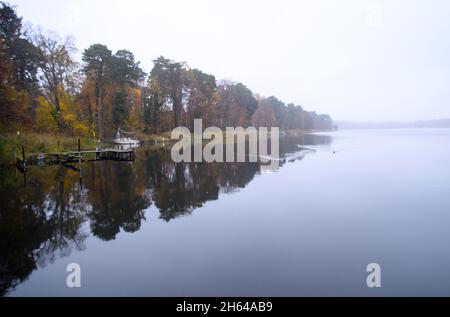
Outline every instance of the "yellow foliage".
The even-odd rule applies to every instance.
[[[89,128],[84,124],[80,122],[78,122],[74,125],[73,130],[75,135],[80,136],[87,136],[89,133]]]
[[[65,126],[67,126],[73,135],[80,136],[85,136],[89,134],[89,129],[87,125],[80,120],[78,114],[77,116],[76,109],[79,108],[77,104],[70,100],[69,96],[63,92],[60,103],[61,113]]]
[[[72,113],[65,113],[67,114],[63,114],[63,117],[64,121],[67,125],[71,127],[74,126],[77,120],[76,115]]]
[[[36,124],[39,130],[43,131],[52,132],[57,132],[58,130],[58,126],[52,114],[52,110],[50,104],[43,97],[39,97],[41,98],[38,98],[38,105],[35,111],[36,117]]]
[[[140,118],[142,117],[137,108],[138,107],[133,107],[130,111],[128,122],[128,127],[133,130],[135,130],[139,129],[142,125]]]

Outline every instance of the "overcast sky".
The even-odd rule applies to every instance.
[[[218,79],[230,79],[244,83],[253,91],[264,96],[274,95],[285,102],[299,104],[307,109],[330,114],[337,120],[371,121],[436,119],[450,116],[450,1],[444,0],[294,0],[290,1],[276,0],[267,1],[257,0],[180,0],[142,1],[136,0],[8,0],[18,6],[18,14],[27,22],[57,31],[63,35],[73,34],[80,51],[94,43],[106,44],[111,50],[126,49],[131,50],[147,72],[151,69],[153,59],[161,55],[179,61],[185,61],[191,66],[212,74]]]

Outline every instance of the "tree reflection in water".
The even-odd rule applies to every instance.
[[[233,193],[246,186],[261,170],[260,163],[174,163],[171,159],[170,150],[144,147],[137,150],[135,163],[113,162],[100,162],[83,164],[80,183],[80,173],[62,166],[39,168],[32,168],[27,174],[25,185],[22,175],[14,169],[0,169],[0,296],[4,296],[15,287],[26,280],[35,269],[53,263],[57,258],[68,256],[74,250],[79,251],[85,249],[84,241],[91,234],[105,241],[113,240],[121,230],[131,233],[138,231],[145,218],[145,212],[153,203],[159,211],[161,219],[168,222],[180,216],[189,215],[208,201],[217,200],[220,193]],[[283,138],[280,143],[280,152],[282,157],[299,151],[299,146],[331,144],[331,137],[316,135],[306,135],[299,138]],[[280,166],[286,163],[282,161]]]

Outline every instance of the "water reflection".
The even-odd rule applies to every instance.
[[[208,201],[217,200],[220,193],[233,193],[249,184],[261,170],[260,163],[182,163],[176,164],[171,160],[170,151],[143,146],[137,150],[135,163],[117,162],[100,162],[83,164],[81,171],[66,166],[34,167],[26,174],[26,178],[15,169],[0,169],[0,295],[4,296],[16,286],[25,281],[34,270],[54,262],[57,258],[67,256],[74,250],[85,250],[84,240],[91,234],[105,241],[113,240],[121,230],[132,233],[138,231],[145,220],[145,211],[153,204],[159,211],[161,220],[168,222],[178,217],[188,215]],[[279,167],[304,157],[298,146],[326,145],[331,143],[331,137],[316,135],[307,135],[299,137],[283,137],[280,142],[280,152],[283,158]]]

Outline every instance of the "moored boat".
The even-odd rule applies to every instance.
[[[119,128],[117,132],[116,137],[113,142],[114,144],[119,145],[123,145],[136,146],[140,145],[141,141],[137,139],[129,137],[125,137],[121,135],[121,132],[125,132]]]

